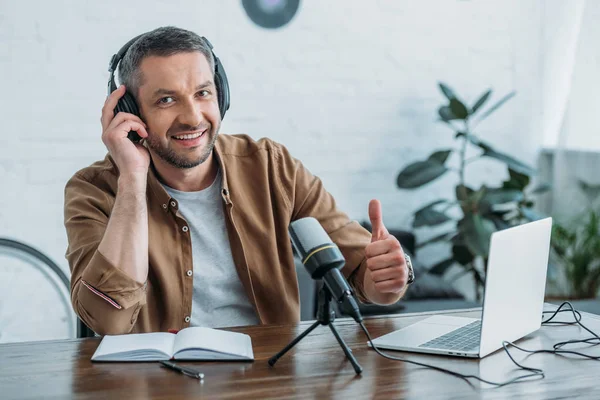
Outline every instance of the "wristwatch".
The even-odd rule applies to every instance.
[[[410,256],[406,254],[404,254],[408,272],[408,276],[407,285],[413,283],[415,279],[414,269],[413,268]]]

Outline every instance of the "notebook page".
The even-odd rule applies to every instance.
[[[198,327],[190,327],[182,330],[177,334],[174,345],[173,354],[186,349],[204,349],[219,353],[231,354],[239,356],[243,358],[254,359],[250,336],[245,334],[208,328]],[[218,354],[214,358],[219,359]]]
[[[150,353],[154,354],[159,353],[165,354],[161,358],[151,357],[153,359],[167,359],[171,358],[175,335],[167,333],[158,332],[158,333],[129,334],[121,335],[105,335],[91,360],[122,361],[138,358],[145,353]]]

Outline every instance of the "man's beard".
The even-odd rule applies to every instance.
[[[150,150],[156,153],[158,156],[169,164],[177,168],[184,169],[193,168],[205,162],[209,157],[213,150],[218,134],[218,127],[214,131],[211,126],[203,135],[209,135],[209,141],[208,143],[199,157],[193,159],[179,154],[170,147],[168,146],[163,146],[159,138],[151,134],[146,138],[146,142]],[[168,135],[169,139],[173,135]]]

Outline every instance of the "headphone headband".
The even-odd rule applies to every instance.
[[[144,35],[145,34],[140,34],[129,41],[115,54],[111,57],[111,59],[109,63],[109,67],[108,72],[112,73],[117,70],[116,69],[119,62],[123,57],[127,51],[138,39]]]

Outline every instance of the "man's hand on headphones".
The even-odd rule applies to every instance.
[[[138,177],[145,181],[150,161],[150,156],[148,151],[143,145],[133,143],[128,137],[129,131],[136,131],[142,139],[147,138],[146,124],[137,116],[129,113],[121,112],[115,115],[114,110],[119,100],[125,93],[125,86],[121,85],[118,89],[114,91],[108,96],[102,109],[101,123],[102,125],[102,140],[118,167],[120,176],[126,176],[134,178]]]

